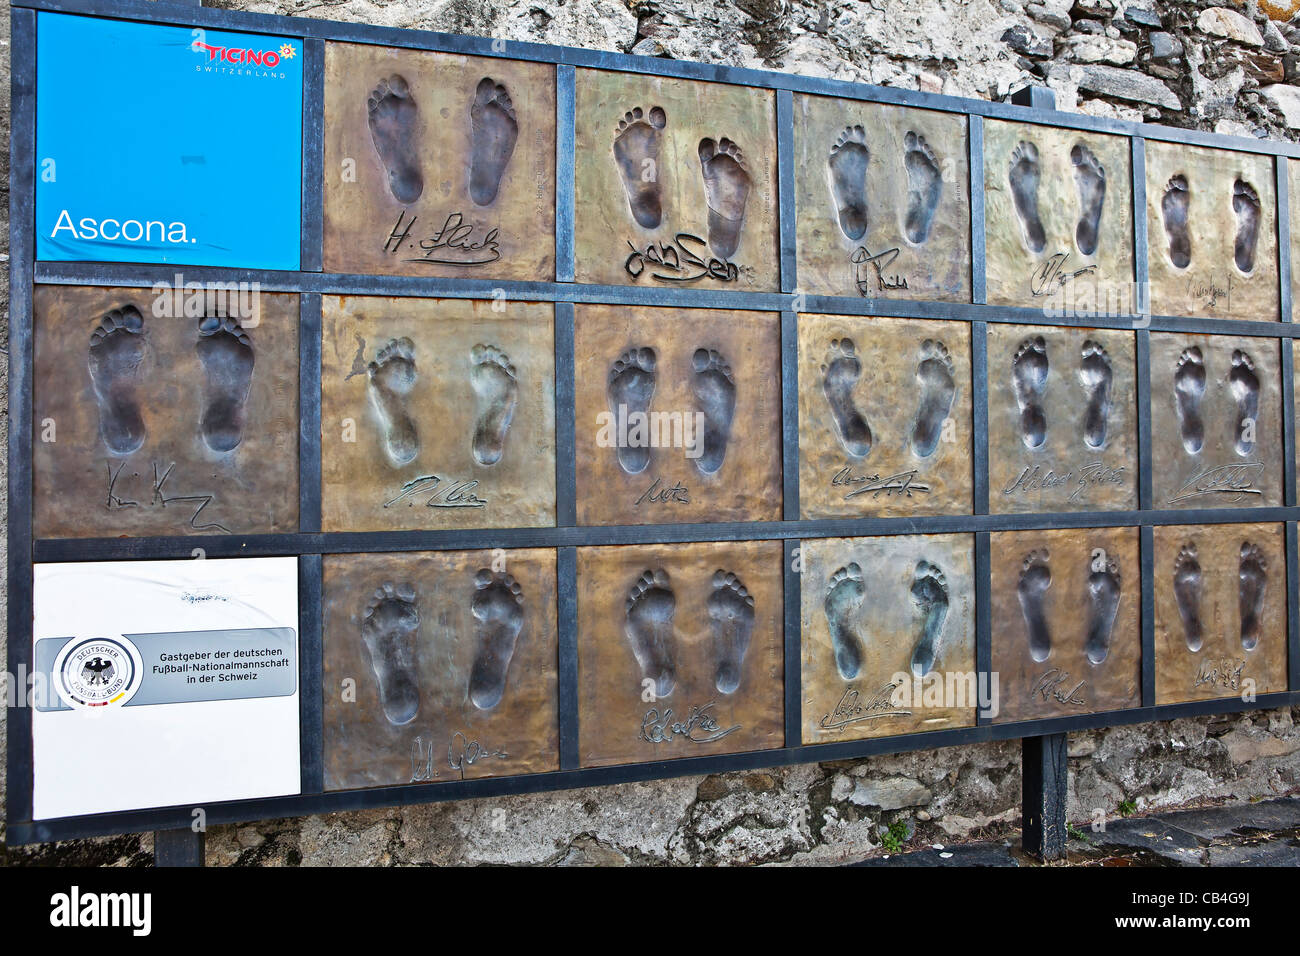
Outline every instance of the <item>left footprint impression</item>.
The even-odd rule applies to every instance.
[[[383,346],[368,367],[370,397],[382,424],[381,446],[393,467],[401,467],[414,460],[420,449],[418,430],[407,409],[407,399],[417,380],[414,344],[410,338],[400,337]]]
[[[410,584],[385,582],[373,594],[362,615],[361,633],[379,689],[382,708],[388,721],[398,727],[414,720],[419,710],[419,694],[416,649],[420,620],[415,591]]]
[[[627,435],[619,434],[616,449],[617,459],[622,470],[629,475],[639,474],[647,468],[652,457],[646,427],[637,428],[632,419],[633,414],[643,416],[648,410],[656,388],[656,355],[653,348],[633,346],[621,354],[610,368],[606,389],[608,406],[616,421],[628,423]],[[639,434],[644,441],[633,442],[633,436]]]
[[[223,453],[231,451],[241,443],[245,421],[247,403],[255,362],[252,339],[234,318],[209,316],[200,320],[198,328],[199,338],[195,348],[204,372],[203,397],[200,431],[206,445],[214,452]]]
[[[398,202],[409,205],[419,198],[423,189],[423,179],[420,160],[420,141],[418,123],[419,111],[407,82],[402,76],[395,74],[378,83],[369,96],[367,103],[368,121],[372,142],[387,176],[389,191]]]
[[[138,388],[141,383],[146,352],[145,329],[143,318],[134,306],[128,305],[105,314],[92,332],[88,355],[88,368],[99,411],[101,439],[114,455],[125,456],[137,451],[145,443],[146,427],[141,414]]]
[[[471,671],[468,690],[469,699],[479,710],[490,710],[498,704],[504,695],[510,665],[515,653],[524,624],[524,594],[518,582],[508,574],[480,568],[475,577],[474,592],[471,602],[471,612],[475,619],[475,636],[477,647]]]

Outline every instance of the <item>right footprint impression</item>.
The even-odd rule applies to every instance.
[[[824,363],[821,367],[824,393],[831,410],[839,440],[850,456],[861,459],[870,452],[873,440],[871,431],[866,420],[854,404],[853,391],[861,375],[861,363],[857,356],[854,342],[848,338],[832,340]]]
[[[391,341],[381,349],[368,367],[370,396],[384,427],[382,442],[385,453],[394,466],[399,467],[410,463],[418,453],[420,446],[416,425],[406,409],[407,399],[418,377],[414,357],[414,344],[410,338],[403,337]]]
[[[146,438],[146,428],[141,414],[137,388],[140,383],[146,350],[143,318],[134,306],[128,305],[105,314],[92,333],[88,354],[88,367],[99,411],[101,439],[113,454],[123,456],[131,454],[141,448]]]
[[[655,697],[660,698],[669,696],[675,687],[676,673],[676,641],[673,622],[676,602],[668,573],[663,568],[642,573],[630,590],[625,605],[626,615],[624,625],[625,634],[640,669],[643,682],[653,682]]]
[[[1173,578],[1175,599],[1183,627],[1186,646],[1193,653],[1199,652],[1203,644],[1203,634],[1200,610],[1202,587],[1202,573],[1195,544],[1188,541],[1180,550],[1175,560]]]
[[[1094,564],[1087,583],[1089,612],[1085,650],[1090,663],[1101,664],[1108,655],[1112,636],[1112,632],[1121,594],[1121,576],[1117,565],[1112,560],[1105,560],[1101,566]]]
[[[837,670],[844,680],[851,680],[857,677],[862,665],[862,641],[858,633],[857,615],[865,595],[865,588],[860,567],[855,561],[836,570],[831,577],[823,606],[830,633]]]
[[[373,144],[387,175],[390,192],[397,201],[408,205],[416,201],[422,193],[423,183],[420,161],[420,145],[417,126],[418,110],[406,80],[401,76],[395,74],[379,82],[368,98],[368,123]]]
[[[706,604],[711,623],[714,658],[716,663],[715,686],[719,692],[730,695],[736,691],[742,679],[744,658],[750,642],[755,618],[754,600],[736,574],[719,569],[712,577],[712,591]]]
[[[508,672],[524,622],[524,598],[521,587],[513,577],[503,572],[480,569],[475,576],[475,592],[471,602],[471,611],[476,621],[477,650],[472,667],[468,690],[469,699],[479,710],[489,710],[496,706],[503,696]]]
[[[1082,143],[1078,143],[1072,149],[1070,154],[1079,198],[1080,214],[1075,233],[1076,246],[1083,255],[1091,256],[1096,252],[1099,236],[1099,226],[1105,197],[1106,179],[1104,168],[1091,151]]]
[[[495,465],[503,455],[505,442],[517,403],[518,389],[515,367],[510,363],[506,353],[492,345],[476,344],[471,351],[470,357],[473,364],[470,377],[477,404],[476,419],[472,440],[472,451],[474,458],[481,466]]]
[[[696,398],[698,411],[704,415],[703,434],[696,437],[701,443],[701,454],[694,460],[697,468],[704,475],[715,475],[722,467],[730,436],[736,401],[736,388],[731,369],[721,354],[715,350],[700,348],[694,352],[692,359],[692,390]]]
[[[1267,566],[1262,553],[1252,542],[1242,542],[1239,554],[1239,584],[1238,588],[1240,619],[1240,632],[1241,644],[1244,650],[1251,651],[1255,649],[1259,641],[1265,589],[1267,582]]]
[[[247,403],[255,361],[251,338],[234,318],[208,316],[200,320],[198,328],[200,337],[195,347],[204,372],[203,401],[200,429],[205,444],[213,451],[222,453],[231,451],[241,443]]]
[[[948,590],[945,577],[939,567],[922,559],[915,567],[910,592],[915,609],[916,639],[910,663],[911,673],[919,680],[933,669],[940,647],[940,640],[949,605]]]
[[[721,259],[728,260],[737,250],[740,242],[751,179],[745,168],[741,151],[735,143],[724,137],[718,142],[706,137],[700,141],[698,151],[708,210],[708,244]]]
[[[1049,365],[1045,340],[1041,335],[1022,340],[1013,358],[1011,370],[1013,390],[1020,412],[1020,431],[1023,444],[1031,449],[1041,446],[1045,441],[1047,424],[1042,401],[1047,383]]]
[[[1106,441],[1112,379],[1112,366],[1106,350],[1097,342],[1086,340],[1082,346],[1078,379],[1085,392],[1087,400],[1084,428],[1085,443],[1092,448],[1102,448]]]
[[[663,130],[667,121],[665,111],[656,105],[646,112],[639,106],[625,113],[618,125],[613,143],[613,152],[627,196],[630,211],[638,224],[647,229],[657,229],[662,219],[661,188],[659,170],[659,157]]]
[[[409,723],[418,714],[419,702],[416,661],[416,642],[420,621],[415,592],[410,585],[387,582],[375,591],[363,613],[361,629],[363,641],[369,653],[371,666],[379,686],[382,708],[389,723],[399,726]]]
[[[469,177],[469,194],[475,205],[488,206],[495,200],[506,168],[513,153],[518,135],[518,124],[514,108],[506,88],[489,77],[483,77],[478,83],[470,108],[471,149]]]
[[[1240,271],[1250,273],[1253,269],[1260,226],[1261,212],[1261,203],[1256,190],[1248,182],[1238,179],[1234,183],[1232,205],[1238,220],[1238,229],[1234,243],[1234,261]]]
[[[914,245],[920,245],[926,241],[934,219],[942,187],[942,177],[937,157],[922,135],[910,130],[904,136],[904,165],[908,178],[908,192],[904,226],[907,240]]]
[[[927,339],[921,343],[916,375],[921,391],[912,436],[913,451],[918,457],[927,458],[935,451],[942,435],[943,424],[948,418],[955,396],[954,364],[949,353],[942,341]]]
[[[1048,564],[1049,552],[1045,549],[1030,552],[1023,561],[1017,592],[1027,630],[1030,655],[1035,662],[1041,663],[1047,660],[1051,653],[1052,643],[1046,615],[1046,596],[1052,582],[1052,576]]]
[[[1244,350],[1234,350],[1231,360],[1232,366],[1229,375],[1230,390],[1237,404],[1237,410],[1233,433],[1234,449],[1239,456],[1246,457],[1251,455],[1256,445],[1256,432],[1258,416],[1260,384],[1253,361]]]
[[[647,413],[656,388],[656,354],[653,348],[634,346],[620,355],[611,366],[607,384],[607,404],[616,421],[628,420],[633,413]],[[616,448],[617,459],[625,474],[634,475],[646,470],[650,462],[651,452],[649,445],[634,445],[622,443],[621,436]]]

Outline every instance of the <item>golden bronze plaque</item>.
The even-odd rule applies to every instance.
[[[576,71],[575,275],[578,282],[759,291],[779,290],[776,133],[774,94],[768,90],[648,75],[580,69]]]
[[[322,526],[325,531],[396,530],[553,525],[555,510],[554,377],[553,306],[549,304],[445,299],[326,296],[322,298]]]
[[[1150,307],[1153,314],[1267,321],[1279,319],[1279,305],[1274,157],[1146,140],[1146,176]]]
[[[1289,253],[1291,262],[1292,318],[1293,322],[1300,313],[1295,304],[1300,301],[1300,215],[1292,214],[1290,218],[1290,234]],[[1296,197],[1295,202],[1300,204],[1300,160],[1290,159],[1287,162],[1288,184],[1288,197]]]
[[[1130,141],[1127,137],[986,119],[984,126],[986,233],[986,291],[989,304],[1041,308],[1054,315],[1129,314],[1136,311],[1133,259],[1133,224]]]
[[[778,748],[784,744],[782,544],[771,540],[747,542],[578,548],[577,560],[580,746],[583,767]]]
[[[989,460],[989,504],[991,513],[1120,510],[1137,508],[1136,366],[1134,333],[1101,329],[1025,326],[989,323],[987,335]]]
[[[794,98],[796,222],[799,288],[806,293],[888,299],[921,299],[969,302],[971,258],[967,119],[964,115],[796,93]]]
[[[778,314],[711,310],[672,310],[621,306],[577,305],[574,314],[577,518],[583,524],[627,524],[780,519],[782,512],[780,334]]]
[[[555,558],[551,549],[502,551],[327,555],[323,561],[324,753],[326,789],[346,789],[558,770],[557,665]]]
[[[324,145],[324,267],[327,272],[550,281],[555,279],[555,67],[549,64],[343,43],[326,43]]]
[[[1118,710],[1141,706],[1140,679],[1141,640],[1140,629],[1141,589],[1138,528],[1100,528],[1071,530],[1002,532],[991,535],[991,610],[992,626],[991,669],[998,679],[996,723]]]
[[[802,663],[802,742],[808,744],[974,726],[978,699],[975,660],[975,587],[973,569],[973,535],[955,534],[806,540],[801,543]]]
[[[1287,689],[1287,580],[1283,524],[1194,526],[1164,526],[1154,528],[1156,703],[1162,705],[1194,700],[1236,697],[1248,702],[1259,695]]]
[[[1282,505],[1282,447],[1279,340],[1269,338],[1212,336],[1194,334],[1152,333],[1150,338],[1153,487],[1153,506],[1163,509],[1273,506]]]
[[[972,513],[970,327],[968,323],[805,314],[798,316],[800,504],[802,518],[951,514]]]
[[[298,528],[298,296],[227,288],[157,287],[152,290],[39,285],[34,288],[33,516],[35,537],[91,537],[296,532]]]

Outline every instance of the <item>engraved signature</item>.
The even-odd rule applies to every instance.
[[[456,212],[450,214],[440,228],[430,236],[419,241],[418,246],[424,251],[424,255],[407,257],[402,261],[473,266],[488,264],[501,258],[498,240],[499,228],[492,228],[480,239],[473,239],[475,226],[465,223],[462,213]],[[404,245],[409,249],[416,245],[410,241],[412,229],[418,217],[413,216],[407,221],[404,209],[383,246],[384,252],[396,255]]]
[[[1176,490],[1175,496],[1170,499],[1170,504],[1206,495],[1217,494],[1226,494],[1234,496],[1230,500],[1237,501],[1249,494],[1261,495],[1263,490],[1253,487],[1255,477],[1261,472],[1264,466],[1264,462],[1243,462],[1214,467],[1196,475]]]
[[[635,500],[634,505],[638,506],[644,502],[681,503],[686,504],[690,502],[688,489],[678,481],[671,487],[664,487],[662,478],[656,477],[650,487]]]
[[[428,495],[424,502],[426,506],[436,508],[481,508],[488,504],[487,500],[479,498],[475,492],[478,485],[478,480],[445,479],[436,475],[427,475],[410,480],[404,484],[399,494],[383,503],[383,507],[387,508],[403,500],[407,501],[408,506],[414,505],[419,498]]]
[[[1204,684],[1218,684],[1226,688],[1239,689],[1240,684],[1247,661],[1243,659],[1223,658],[1225,659],[1207,659],[1201,661],[1192,685],[1194,689]]]
[[[165,493],[164,487],[175,467],[174,461],[161,471],[157,462],[152,464],[151,502],[145,506],[138,501],[122,497],[118,486],[127,463],[121,461],[114,470],[113,463],[109,460],[106,464],[108,479],[107,484],[106,507],[109,511],[121,508],[162,507],[179,502],[198,502],[198,506],[187,522],[194,530],[216,530],[229,534],[230,530],[217,522],[197,523],[200,513],[217,499],[213,494],[172,495]],[[138,477],[138,473],[132,473],[131,477]]]
[[[1035,297],[1050,296],[1067,283],[1082,276],[1095,273],[1097,268],[1095,264],[1071,272],[1064,269],[1065,264],[1069,257],[1070,252],[1053,254],[1034,270],[1030,277],[1030,285],[1031,295]]]
[[[735,264],[711,255],[704,259],[708,246],[703,238],[687,233],[677,233],[672,243],[652,242],[642,251],[627,240],[628,247],[632,250],[624,262],[625,271],[633,278],[639,278],[648,268],[653,279],[668,282],[692,282],[707,277],[726,282],[736,281],[740,270]],[[687,247],[691,244],[698,245],[698,252]],[[662,269],[675,274],[666,274]]]
[[[881,292],[908,289],[907,278],[897,273],[887,276],[884,271],[899,257],[900,249],[895,247],[873,255],[866,246],[860,246],[853,253],[850,261],[855,265],[854,272],[855,285],[861,295],[871,297],[873,278],[877,290]]]
[[[1076,485],[1067,500],[1074,501],[1090,486],[1120,485],[1124,483],[1125,467],[1110,468],[1099,461],[1095,461],[1064,472],[1057,472],[1049,467],[1045,471],[1041,465],[1026,466],[1019,476],[1003,489],[1002,493],[1009,496],[1017,492],[1026,493],[1051,490],[1072,483]]]
[[[673,721],[673,709],[667,708],[661,712],[658,708],[651,708],[643,717],[638,738],[653,743],[669,743],[676,737],[697,744],[718,741],[742,728],[739,724],[723,729],[710,711],[716,704],[711,701],[702,707],[692,707],[684,721]]]
[[[450,738],[447,751],[449,768],[459,772],[463,780],[465,768],[481,760],[495,757],[500,758],[509,756],[506,752],[487,749],[476,740],[472,741],[465,734],[458,731]],[[411,749],[412,770],[411,783],[431,780],[437,777],[434,742],[430,740],[426,741],[422,736],[417,736],[412,740]]]
[[[1029,697],[1041,696],[1044,701],[1052,699],[1061,704],[1069,706],[1086,706],[1086,701],[1080,692],[1086,685],[1086,680],[1080,680],[1072,687],[1064,689],[1069,678],[1068,672],[1055,668],[1051,668],[1039,677],[1029,692]]]
[[[901,681],[894,681],[884,685],[868,698],[862,698],[857,690],[851,688],[847,689],[830,713],[823,716],[820,721],[820,725],[823,729],[830,730],[840,729],[853,723],[890,716],[910,716],[913,711],[895,708],[892,702],[893,694],[901,685]]]
[[[868,476],[854,474],[851,467],[845,466],[832,477],[832,487],[854,488],[843,497],[848,500],[860,495],[870,493],[874,499],[883,494],[887,497],[895,495],[910,497],[915,493],[928,493],[931,487],[914,481],[919,472],[915,469],[888,476],[883,478],[878,474]]]
[[[1232,276],[1228,275],[1226,288],[1215,285],[1212,279],[1208,285],[1193,279],[1189,279],[1187,285],[1188,294],[1194,298],[1203,299],[1205,308],[1214,310],[1220,299],[1226,299],[1230,305],[1232,290]]]

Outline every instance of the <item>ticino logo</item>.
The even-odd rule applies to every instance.
[[[235,65],[244,65],[251,64],[274,69],[283,59],[293,59],[296,55],[296,49],[290,44],[283,44],[278,50],[256,50],[249,48],[229,48],[214,46],[196,40],[191,47],[196,52],[207,52],[209,62],[219,61]]]

